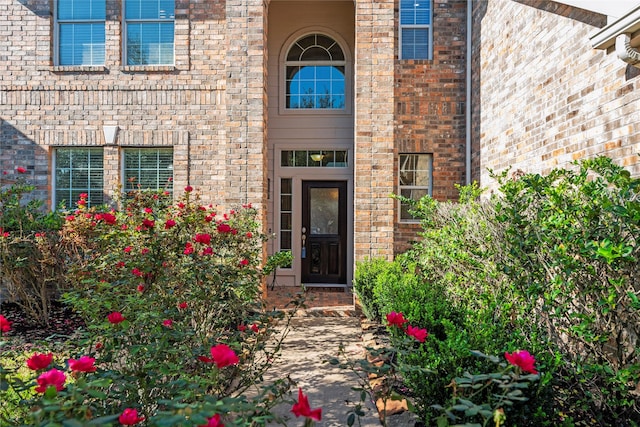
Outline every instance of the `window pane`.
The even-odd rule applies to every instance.
[[[172,193],[173,187],[172,183],[173,177],[173,150],[169,148],[141,148],[139,149],[126,149],[124,152],[124,169],[125,191],[130,191],[139,189],[146,190],[160,190],[164,189]]]
[[[315,34],[300,39],[292,46],[288,54],[288,64],[285,70],[286,74],[286,107],[300,109],[343,109],[345,105],[345,88],[344,65],[296,65],[290,64],[301,58],[305,61],[344,61],[344,55],[337,42],[329,37],[319,34]]]
[[[401,25],[430,25],[430,6],[431,0],[401,0],[400,7]]]
[[[54,180],[56,185],[55,198],[56,205],[59,205],[62,201],[67,208],[73,208],[81,193],[87,193],[89,206],[102,204],[104,200],[103,189],[104,178],[103,175],[103,154],[102,149],[88,148],[84,149],[57,149],[56,152],[55,176]]]
[[[402,29],[402,58],[407,59],[428,59],[429,55],[429,28],[419,29],[406,29]]]
[[[60,65],[103,65],[105,56],[105,24],[60,24],[59,31],[59,61]]]
[[[106,19],[106,9],[105,0],[58,0],[57,7],[57,18],[60,20],[102,20]]]

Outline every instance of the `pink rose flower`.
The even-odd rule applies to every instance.
[[[113,324],[117,324],[123,322],[125,319],[121,313],[119,312],[111,312],[107,317],[108,321]]]
[[[200,425],[197,427],[224,427],[224,425],[221,421],[221,418],[219,414],[215,414],[215,415],[207,419],[207,424]]]
[[[119,422],[123,425],[134,425],[140,422],[144,421],[145,417],[139,417],[136,409],[126,408],[123,412],[118,418]]]
[[[523,371],[533,374],[537,374],[538,372],[535,367],[535,357],[525,350],[520,350],[510,353],[505,352],[505,357],[509,363],[519,368]]]
[[[291,412],[297,417],[301,416],[317,421],[321,421],[321,408],[314,409],[312,410],[308,401],[308,397],[302,393],[301,387],[299,389],[298,398],[298,402],[293,405]]]
[[[69,368],[73,371],[78,372],[95,372],[96,368],[94,365],[95,359],[91,357],[85,355],[76,360],[74,359],[68,359]]]
[[[43,354],[35,353],[26,361],[27,367],[35,371],[47,368],[51,364],[53,360],[53,353]]]
[[[428,335],[428,333],[426,329],[422,329],[409,325],[406,331],[407,335],[413,337],[418,341],[422,343],[424,342]]]
[[[239,364],[239,359],[234,351],[228,346],[224,344],[219,344],[210,348],[211,357],[209,358],[201,355],[198,359],[206,363],[215,363],[218,368],[220,369],[227,366]]]
[[[396,326],[402,328],[404,324],[408,322],[404,317],[403,313],[393,312],[391,312],[386,315],[387,322],[388,322],[387,326]]]
[[[8,320],[2,315],[0,315],[0,332],[1,332],[5,333],[10,331],[12,322],[11,322]]]
[[[60,391],[64,389],[64,384],[66,380],[66,375],[61,371],[56,369],[52,369],[42,374],[36,380],[38,385],[34,390],[39,393],[44,393],[50,387],[55,387],[56,391]]]

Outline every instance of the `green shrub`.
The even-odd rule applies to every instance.
[[[42,201],[33,199],[28,201],[29,195],[36,189],[20,174],[16,180],[6,181],[10,184],[0,189],[0,287],[4,287],[10,298],[24,310],[34,324],[45,325],[49,324],[49,312],[52,299],[64,285],[64,262],[63,251],[60,250],[59,231],[62,225],[62,216],[55,212],[47,212]]]
[[[354,291],[358,297],[360,304],[361,302],[363,312],[368,319],[381,321],[381,314],[378,308],[378,304],[374,295],[374,289],[378,275],[387,268],[390,262],[383,258],[370,258],[356,263],[356,269],[354,273],[353,284]]]
[[[636,388],[640,380],[640,352],[636,338],[640,332],[640,263],[640,179],[631,178],[629,172],[616,165],[607,157],[578,162],[573,169],[557,169],[545,176],[534,174],[520,174],[511,179],[501,176],[501,195],[498,206],[498,219],[506,225],[506,237],[502,243],[510,257],[503,259],[501,267],[508,275],[518,293],[523,296],[533,322],[545,327],[549,352],[559,348],[563,355],[562,366],[566,381],[564,388],[580,391],[568,399],[577,407],[590,407],[592,417],[606,423],[618,423],[631,416],[640,419]]]

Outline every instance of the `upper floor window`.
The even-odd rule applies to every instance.
[[[54,153],[55,158],[54,179],[55,186],[54,197],[54,207],[62,203],[70,210],[76,207],[75,203],[79,200],[81,194],[85,194],[89,206],[96,206],[104,203],[103,148],[57,148]]]
[[[173,0],[124,0],[125,46],[125,64],[130,65],[174,65],[174,46],[175,6]]]
[[[55,64],[65,66],[84,66],[105,65],[105,31],[106,9],[105,0],[56,0],[55,5],[55,13],[57,41],[57,47],[55,57]]]
[[[132,148],[124,150],[124,166],[125,190],[127,193],[134,190],[164,190],[172,193],[173,187],[173,148]]]
[[[400,154],[399,159],[399,192],[401,196],[414,200],[418,200],[424,196],[432,193],[432,182],[433,158],[432,154]],[[402,222],[415,220],[410,213],[408,204],[400,203],[400,219]]]
[[[400,0],[400,27],[399,31],[400,59],[431,59],[432,45],[432,13],[431,0]]]
[[[286,82],[285,105],[287,109],[345,109],[345,68],[346,64],[344,52],[338,43],[332,38],[322,34],[310,34],[299,39],[292,45],[287,53],[285,66]]]

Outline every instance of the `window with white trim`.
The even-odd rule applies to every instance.
[[[399,194],[407,199],[418,200],[424,196],[432,193],[433,154],[399,154]],[[400,203],[400,221],[405,222],[409,222],[415,220],[409,212],[409,205],[405,203]]]
[[[124,150],[124,165],[123,169],[125,188],[126,193],[136,190],[163,190],[173,193],[173,148],[129,148]]]
[[[287,54],[285,66],[286,82],[285,105],[286,109],[297,109],[301,110],[320,109],[344,110],[346,106],[345,83],[345,72],[346,62],[344,52],[338,43],[331,37],[321,34],[311,34],[298,39],[290,48]]]
[[[68,66],[88,66],[105,65],[105,36],[106,0],[55,0],[55,32],[56,48],[54,56],[55,65]]]
[[[55,187],[53,205],[57,207],[62,203],[68,209],[74,208],[76,203],[79,199],[80,194],[87,194],[87,206],[97,206],[104,203],[103,148],[57,148],[54,152],[55,163],[54,172],[54,183]]]
[[[293,206],[292,202],[293,198],[293,180],[290,178],[281,178],[280,185],[280,250],[292,250],[292,230],[293,210]]]
[[[400,59],[424,59],[422,60],[431,59],[432,55],[432,0],[400,0],[400,22],[399,31]]]
[[[142,65],[174,65],[175,2],[171,0],[124,0],[125,50],[124,63],[131,66]]]

